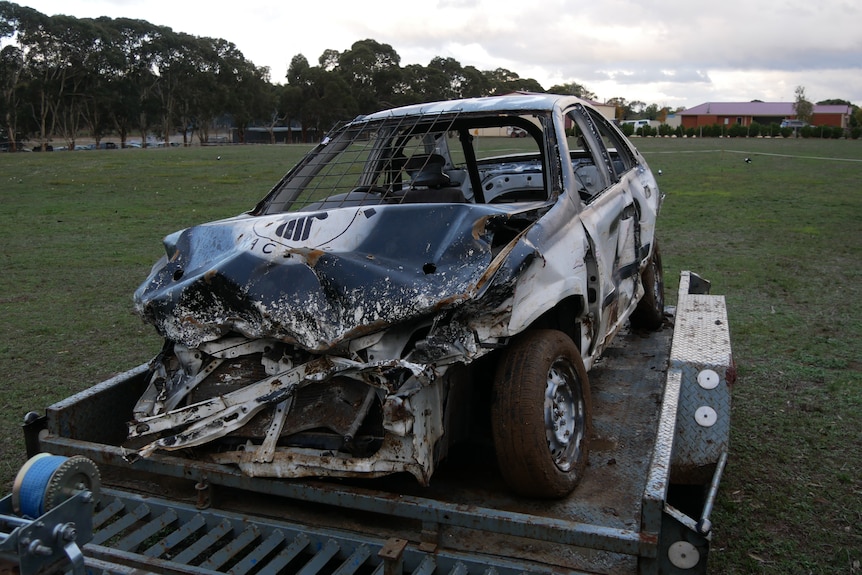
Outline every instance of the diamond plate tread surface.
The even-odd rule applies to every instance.
[[[670,360],[670,370],[680,372],[681,386],[672,464],[678,479],[694,470],[703,469],[715,463],[723,451],[728,449],[730,430],[731,400],[731,389],[728,380],[728,372],[733,369],[733,362],[724,296],[711,295],[694,295],[681,293],[679,298],[676,323]],[[712,389],[706,389],[698,383],[698,375],[705,370],[712,370],[719,376],[718,384]]]
[[[730,339],[724,297],[713,295],[687,295],[678,302],[674,337],[671,352],[671,364],[684,363],[707,365],[729,366],[731,358]]]

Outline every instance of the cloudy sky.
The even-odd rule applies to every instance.
[[[857,0],[727,0],[709,3],[698,0],[604,0],[589,2],[570,0],[326,0],[210,0],[205,3],[188,0],[23,0],[16,2],[50,15],[61,13],[79,17],[125,17],[141,19],[193,35],[223,38],[232,42],[257,66],[269,66],[273,82],[282,82],[291,57],[301,53],[314,65],[325,49],[347,50],[354,41],[368,38],[391,45],[401,58],[401,65],[426,64],[435,56],[448,57],[483,70],[506,68],[525,78],[534,78],[544,87],[575,81],[585,86],[603,100],[616,97],[673,107],[691,107],[707,101],[793,101],[795,87],[803,86],[810,101],[839,98],[862,106],[862,3]]]

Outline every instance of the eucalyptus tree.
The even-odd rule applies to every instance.
[[[45,145],[56,131],[72,146],[84,123],[98,141],[112,122],[123,142],[132,127],[150,123],[142,118],[143,111],[151,107],[149,101],[153,82],[151,40],[156,29],[152,24],[137,20],[100,18],[93,20],[62,16],[47,16],[32,9],[7,2],[0,2],[0,18],[7,35],[13,36],[13,46],[20,52],[21,72],[17,78],[17,93],[24,100],[40,144]]]
[[[455,99],[487,96],[492,93],[492,87],[487,75],[473,66],[463,66],[453,58],[434,57],[429,63],[426,69],[428,84],[427,94],[435,99]]]
[[[305,100],[303,107],[302,123],[303,129],[303,140],[308,141],[310,137],[310,131],[316,139],[339,122],[354,117],[360,113],[360,106],[356,99],[356,94],[343,76],[335,71],[328,72],[319,67],[310,67],[306,74],[306,83],[304,88]]]
[[[418,64],[411,64],[402,68],[400,80],[394,89],[391,98],[394,105],[399,106],[422,102],[427,102],[442,99],[442,86],[445,82],[445,77],[441,71],[432,69]]]
[[[391,45],[380,43],[372,39],[366,39],[353,43],[350,49],[339,54],[337,67],[333,71],[341,76],[357,104],[361,113],[370,113],[390,105],[389,99],[398,85],[401,78],[400,57]],[[327,78],[327,82],[333,85],[331,78]]]
[[[318,137],[339,121],[351,118],[362,112],[354,87],[350,82],[350,78],[359,81],[354,75],[340,68],[341,55],[328,49],[320,59],[320,65],[312,67],[301,53],[293,57],[287,72],[288,88],[284,101],[289,106],[285,113],[287,117],[299,119],[302,129],[302,139],[305,143],[312,137]]]
[[[16,33],[15,18],[15,13],[18,6],[8,1],[2,0],[0,3],[0,40],[11,37]]]
[[[482,72],[487,83],[490,95],[500,95],[517,91],[536,92],[544,92],[544,90],[536,80],[520,78],[518,74],[504,68],[498,68],[494,70]]]
[[[644,113],[647,105],[644,101],[635,100],[628,103],[632,114],[634,114],[635,118],[640,119]]]
[[[99,143],[111,126],[111,112],[110,107],[111,89],[110,82],[115,72],[115,52],[112,48],[114,34],[108,19],[77,19],[65,16],[53,16],[51,20],[53,29],[58,30],[58,41],[68,46],[69,55],[68,60],[69,73],[62,89],[63,96],[56,114],[59,130],[70,149],[74,149],[75,142],[83,126],[87,126],[92,137]]]
[[[18,142],[20,108],[21,104],[20,93],[20,79],[24,71],[24,63],[23,52],[14,43],[5,43],[0,50],[0,116],[3,122],[3,132],[9,143],[10,151],[16,151]],[[16,34],[12,5],[7,2],[0,2],[0,42],[12,37]]]
[[[312,88],[313,99],[305,105],[304,120],[317,138],[327,132],[339,122],[352,118],[363,112],[350,86],[341,75],[331,72],[326,72],[318,68],[312,68],[311,71],[313,79]]]
[[[295,122],[299,122],[301,126],[303,94],[302,88],[288,83],[289,84],[279,85],[278,98],[279,99],[278,108],[282,116],[284,125],[292,128]],[[288,131],[288,143],[294,143],[295,140],[293,131]]]
[[[30,8],[6,2],[0,6],[5,29],[14,28],[14,41],[18,50],[15,54],[22,66],[14,81],[18,84],[14,93],[24,96],[26,107],[34,122],[40,145],[46,146],[52,135],[58,130],[70,148],[74,148],[75,142],[84,122],[86,103],[93,79],[99,70],[95,62],[101,49],[101,33],[98,25],[92,20],[61,15],[49,17]]]
[[[465,66],[462,70],[462,74],[463,78],[461,86],[462,97],[468,98],[485,96],[491,94],[490,85],[482,71],[473,66]]]
[[[443,79],[439,86],[440,92],[440,99],[457,99],[463,97],[465,88],[468,82],[468,78],[465,74],[464,69],[458,61],[450,57],[448,58],[436,57],[431,60],[428,66],[429,71],[436,72]]]
[[[301,141],[306,142],[306,126],[304,122],[304,106],[308,90],[307,81],[308,72],[311,67],[306,57],[302,54],[296,54],[292,58],[285,75],[287,83],[282,93],[280,106],[288,126],[294,121],[299,121],[301,128]],[[324,55],[328,52],[334,52],[333,69],[337,64],[337,52],[329,50],[320,57],[320,66],[324,69]]]
[[[276,127],[283,124],[286,119],[286,114],[283,105],[284,101],[283,92],[287,89],[284,85],[268,83],[267,89],[267,94],[264,100],[264,106],[269,110],[268,115],[263,117],[264,123],[270,137],[270,143],[274,145],[277,141],[275,131]],[[289,130],[288,131],[288,138],[290,138]],[[287,127],[291,125],[288,122]]]
[[[339,65],[339,60],[342,54],[338,51],[333,49],[325,49],[319,58],[318,61],[320,68],[327,72],[331,72],[337,69]],[[307,60],[305,60],[305,66],[309,67]],[[303,59],[306,58],[300,54],[298,56]],[[294,65],[292,61],[291,66]]]
[[[623,97],[613,97],[606,101],[606,105],[611,105],[615,107],[615,118],[617,121],[621,121],[627,118],[632,112],[629,102]]]
[[[576,82],[571,82],[567,83],[555,85],[548,89],[548,92],[555,94],[572,95],[581,98],[590,100],[594,100],[598,97],[593,92],[589,90],[584,86]]]
[[[188,84],[196,74],[199,63],[199,55],[198,44],[194,36],[174,32],[171,28],[159,26],[152,38],[152,70],[154,77],[152,91],[158,103],[158,129],[166,145],[170,144],[171,135],[175,127],[174,121],[183,104],[182,100],[188,97]]]
[[[48,101],[55,119],[55,127],[71,151],[75,148],[76,140],[84,125],[84,112],[88,89],[97,72],[94,68],[100,48],[98,28],[91,19],[80,19],[63,15],[56,15],[48,19],[48,31],[46,47],[55,56],[56,76],[55,91],[49,94]]]
[[[21,107],[21,87],[19,80],[24,70],[24,61],[22,51],[15,45],[6,45],[0,51],[0,116],[2,116],[4,131],[11,151],[17,151],[19,131],[19,118]]]
[[[270,116],[275,105],[270,88],[270,72],[268,67],[258,67],[244,57],[239,50],[231,51],[230,57],[223,59],[224,73],[220,76],[221,80],[228,89],[224,111],[232,116],[241,142],[245,141],[245,129],[256,121]]]
[[[20,51],[23,67],[18,79],[26,111],[30,116],[39,134],[38,138],[42,150],[46,146],[53,131],[55,118],[52,111],[57,105],[59,88],[64,70],[63,54],[60,50],[56,50],[55,39],[50,28],[50,18],[33,9],[4,1],[0,6],[5,28],[12,27],[15,31],[15,40]]]
[[[814,108],[814,104],[810,101],[808,99],[805,93],[805,88],[802,86],[797,86],[795,90],[795,100],[793,106],[797,119],[807,123],[810,123],[813,116]]]
[[[174,71],[180,76],[176,90],[173,114],[168,120],[170,127],[181,133],[184,147],[190,145],[192,136],[197,132],[199,141],[204,142],[208,139],[210,126],[222,111],[227,95],[228,88],[221,85],[219,77],[223,69],[223,53],[236,49],[233,45],[222,39],[203,37],[185,37],[183,41],[185,57],[182,68]]]
[[[110,21],[103,18],[89,21],[92,45],[83,62],[83,82],[77,98],[80,106],[80,117],[87,126],[97,145],[110,130],[112,123],[111,118],[112,80],[116,73],[116,51],[113,46],[114,34]]]
[[[104,91],[101,95],[105,102],[105,106],[122,145],[125,145],[130,134],[136,129],[146,134],[152,121],[157,105],[152,92],[156,79],[152,69],[153,53],[152,39],[157,32],[157,26],[142,20],[121,18],[115,19],[101,18],[96,21],[101,22],[107,35],[103,47],[104,68],[103,73]]]

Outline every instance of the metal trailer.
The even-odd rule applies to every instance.
[[[123,447],[131,407],[142,392],[147,366],[140,366],[49,407],[44,416],[30,413],[24,427],[28,454],[82,455],[99,465],[102,486],[92,520],[92,539],[81,547],[89,573],[141,573],[211,574],[218,573],[378,574],[705,573],[711,533],[710,516],[728,453],[731,388],[735,377],[724,298],[709,294],[709,283],[691,272],[682,272],[676,309],[668,309],[671,325],[649,336],[621,333],[591,372],[594,432],[589,469],[572,495],[562,500],[532,500],[510,496],[498,474],[492,450],[474,446],[469,452],[451,455],[428,488],[419,486],[412,477],[395,476],[372,480],[283,480],[245,476],[234,468],[157,453],[146,459],[133,459]]]

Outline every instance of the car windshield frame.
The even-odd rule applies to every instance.
[[[550,185],[547,181],[549,149],[544,126],[550,116],[545,112],[526,113],[520,110],[509,114],[480,114],[449,110],[432,114],[417,114],[355,120],[336,128],[276,185],[252,213],[258,215],[300,211],[314,211],[368,205],[411,203],[485,203],[480,165],[489,162],[488,156],[476,157],[481,131],[496,130],[505,133],[510,126],[526,131],[528,138],[518,138],[521,148],[533,145],[528,153],[516,150],[518,155],[530,157],[541,166],[542,181],[539,186],[543,199],[550,197]]]

